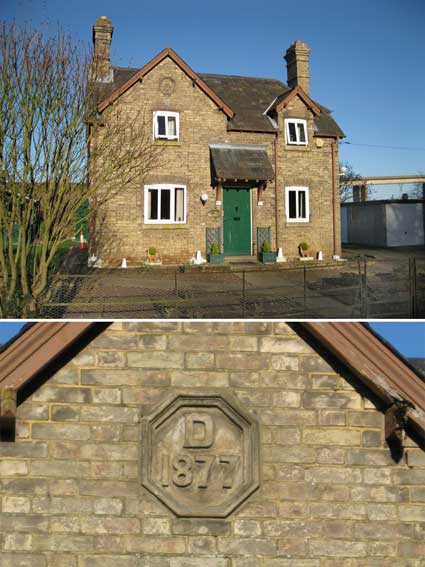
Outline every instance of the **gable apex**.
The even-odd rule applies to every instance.
[[[282,111],[297,95],[311,111],[317,116],[321,114],[321,109],[300,86],[297,86],[287,93],[285,93],[281,99],[276,103],[275,110],[278,112]]]
[[[146,75],[161,62],[168,57],[201,89],[217,106],[221,110],[230,118],[234,117],[234,112],[205,82],[198,74],[194,72],[180,56],[170,47],[166,47],[150,61],[144,66],[133,74],[124,84],[114,91],[97,106],[100,113],[104,110],[137,82]]]

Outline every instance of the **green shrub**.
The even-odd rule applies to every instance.
[[[219,248],[217,243],[215,241],[211,246],[211,254],[215,255],[219,254]]]
[[[304,251],[308,250],[309,246],[307,242],[303,241],[304,242],[301,242],[299,246],[300,246],[300,248]]]
[[[263,243],[262,250],[264,253],[268,253],[271,252],[271,245],[269,241],[267,240],[266,239]]]
[[[148,249],[148,251],[149,255],[154,256],[155,256],[157,252],[156,247],[152,246],[151,245]]]

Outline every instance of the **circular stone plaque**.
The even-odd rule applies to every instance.
[[[170,77],[164,77],[160,82],[160,91],[165,95],[167,96],[172,95],[175,89],[175,84],[174,80]]]
[[[228,516],[259,487],[259,446],[257,421],[238,406],[235,401],[221,395],[210,395],[188,396],[180,395],[167,402],[144,420],[144,426],[142,459],[143,485],[178,516],[222,518]]]

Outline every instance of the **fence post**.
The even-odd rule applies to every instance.
[[[367,256],[365,255],[363,259],[364,265],[364,272],[362,280],[363,280],[362,308],[362,318],[367,319],[368,315],[368,306],[367,302],[368,300],[367,279]]]
[[[242,313],[244,319],[246,314],[245,311],[245,270],[243,270],[242,273]]]
[[[306,270],[306,266],[304,263],[303,270],[303,301],[304,319],[306,315],[306,307],[307,299],[306,294],[307,296],[306,281],[306,277],[307,275]]]
[[[413,257],[413,311],[412,318],[416,318],[417,316],[417,272],[416,257]]]
[[[363,315],[363,279],[361,267],[361,257],[359,256],[357,260],[358,266],[359,289],[359,313],[360,319]]]
[[[412,256],[409,260],[409,318],[415,318],[417,310],[416,307],[416,258]]]

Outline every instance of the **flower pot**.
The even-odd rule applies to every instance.
[[[208,262],[212,264],[219,264],[224,263],[224,254],[222,253],[217,254],[213,254],[209,253],[207,257],[208,257]]]
[[[260,261],[263,263],[275,263],[276,261],[276,252],[260,252]]]

